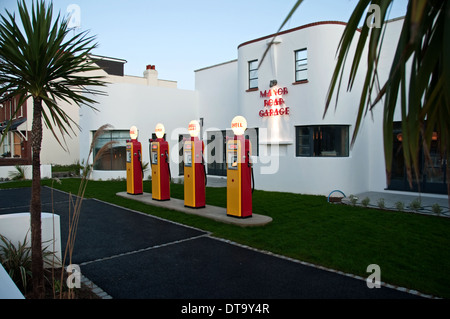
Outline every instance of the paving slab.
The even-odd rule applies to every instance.
[[[151,193],[145,193],[137,195],[128,194],[127,192],[120,192],[115,195],[130,199],[132,199],[147,204],[174,210],[207,218],[224,223],[236,225],[244,227],[255,226],[263,226],[273,221],[272,218],[268,216],[253,213],[251,217],[245,218],[239,218],[226,215],[226,208],[209,205],[207,205],[203,208],[193,208],[184,206],[184,200],[173,198],[169,200],[163,201],[154,200]]]

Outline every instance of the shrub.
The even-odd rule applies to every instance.
[[[415,211],[416,213],[419,209],[420,211],[421,205],[421,200],[418,198],[414,199],[409,205],[409,208]]]
[[[24,295],[28,290],[28,283],[32,276],[31,265],[31,247],[28,243],[27,236],[28,234],[25,235],[23,242],[18,242],[17,247],[12,242],[2,235],[0,233],[0,262],[13,281]],[[44,262],[48,265],[53,265],[51,259],[54,255],[54,253],[46,249],[50,246],[43,247],[43,254]]]
[[[404,209],[404,203],[400,201],[399,201],[395,203],[395,206],[398,211],[403,211]]]
[[[359,198],[354,195],[352,193],[349,197],[350,201],[352,205],[355,205],[358,199]]]
[[[435,214],[440,215],[440,214],[442,211],[442,209],[438,203],[436,203],[432,205],[432,210]]]
[[[380,209],[384,209],[385,207],[385,203],[384,198],[379,198],[377,202],[377,204]]]
[[[364,207],[367,207],[368,206],[370,202],[370,198],[369,197],[365,197],[361,202]]]
[[[10,171],[8,175],[11,180],[25,180],[25,168],[19,165],[15,165],[15,167],[16,171]]]
[[[27,234],[25,237],[23,243],[19,242],[17,247],[13,244],[6,238],[0,234],[0,239],[2,243],[0,246],[0,261],[6,271],[14,282],[23,293],[27,292],[27,287],[28,281],[31,277],[31,248],[27,244]]]

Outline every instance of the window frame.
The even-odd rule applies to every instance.
[[[337,158],[350,157],[349,139],[350,125],[342,125],[338,124],[336,125],[330,124],[332,125],[301,125],[295,126],[295,157],[309,157],[332,158]],[[340,135],[344,134],[344,136],[340,139],[345,138],[345,145],[337,150],[335,146],[336,155],[332,155],[329,150],[323,151],[323,145],[327,143],[323,141],[324,137],[324,133],[328,129],[336,129],[340,127]],[[308,128],[308,134],[304,134],[300,135],[298,130]],[[301,136],[304,140],[306,137],[308,144],[299,144],[299,139]],[[322,152],[329,152],[328,155],[322,155]],[[304,150],[308,150],[308,152],[301,152],[302,148]],[[319,137],[316,140],[315,136]],[[345,131],[341,130],[345,129]]]
[[[258,69],[257,65],[258,59],[253,59],[255,60],[248,61],[248,90],[257,90],[258,88],[258,83],[259,79],[258,74]],[[252,71],[256,71],[256,77],[252,77],[251,75]],[[255,63],[256,61],[256,68],[251,68],[252,64]],[[252,86],[252,81],[253,81],[256,80],[256,86]]]
[[[99,149],[104,145],[109,142],[114,141],[116,142],[108,151],[107,153],[103,154],[102,158],[109,157],[109,162],[108,164],[109,168],[103,167],[102,163],[98,163],[101,159],[96,163],[94,163],[94,170],[105,171],[122,171],[126,170],[126,141],[130,139],[129,134],[129,130],[114,129],[116,130],[107,130],[102,133],[98,138],[94,146],[93,153],[92,155],[94,159]],[[114,163],[114,155],[120,154],[123,153],[123,163]],[[100,141],[104,142],[97,147],[97,142],[102,142]],[[97,131],[91,131],[93,137]],[[123,164],[124,168],[116,167],[121,166],[117,164]]]
[[[294,53],[294,83],[304,83],[308,82],[308,52],[307,48],[301,48],[303,49],[295,50]],[[297,54],[303,51],[307,52],[306,53],[306,58],[301,59],[297,59]],[[297,76],[298,72],[303,72],[301,71],[306,71],[306,77],[304,78],[298,79]],[[307,61],[304,63],[300,64],[298,69],[298,62],[302,62],[303,61]]]

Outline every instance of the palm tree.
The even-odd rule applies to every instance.
[[[381,83],[378,90],[374,92],[380,83],[377,68],[383,41],[385,23],[393,0],[360,0],[354,10],[343,33],[338,51],[338,61],[331,82],[325,109],[326,113],[337,85],[341,85],[345,61],[360,21],[364,21],[359,37],[348,80],[347,89],[351,91],[363,54],[363,50],[367,48],[367,68],[352,140],[355,141],[363,116],[384,98],[383,123],[383,133],[387,181],[390,182],[393,150],[393,121],[396,108],[400,106],[401,116],[403,154],[408,180],[411,188],[414,176],[418,182],[420,175],[419,151],[422,147],[426,160],[430,158],[430,145],[435,131],[440,140],[440,150],[443,157],[449,159],[450,139],[450,1],[409,0],[401,32],[388,78],[385,83]],[[368,8],[375,5],[378,10],[381,27],[374,28],[369,20],[373,14]],[[450,201],[449,167],[447,164],[447,187]]]
[[[92,87],[105,85],[100,76],[88,76],[86,72],[93,71],[99,69],[89,58],[89,54],[97,45],[94,37],[88,36],[86,31],[69,36],[68,20],[59,15],[53,20],[53,4],[46,5],[43,0],[36,0],[32,5],[31,14],[23,0],[18,3],[18,12],[22,26],[17,25],[15,14],[8,12],[0,17],[0,96],[7,97],[19,97],[18,107],[31,97],[33,101],[33,115],[31,136],[32,158],[32,182],[30,211],[31,215],[32,251],[32,271],[33,291],[35,298],[44,298],[44,285],[41,228],[40,169],[40,155],[43,129],[42,122],[49,128],[56,138],[55,127],[59,130],[62,136],[69,135],[69,130],[74,133],[73,126],[78,126],[57,103],[63,101],[79,106],[83,104],[93,108],[95,101],[82,94],[88,89],[90,93],[102,94]]]
[[[390,182],[393,148],[393,122],[395,109],[400,107],[401,117],[403,154],[409,183],[412,187],[413,175],[418,181],[420,174],[419,152],[422,147],[426,159],[430,158],[429,150],[434,131],[439,136],[441,156],[447,160],[447,185],[450,204],[450,86],[450,1],[432,0],[409,0],[401,32],[388,78],[385,83],[380,83],[377,68],[389,11],[394,0],[359,0],[343,32],[337,52],[337,61],[326,99],[324,117],[334,96],[338,100],[340,88],[342,83],[345,63],[350,56],[350,51],[353,41],[357,40],[346,89],[351,91],[364,55],[364,50],[367,50],[365,76],[352,139],[353,146],[363,117],[384,98],[383,123],[383,135],[387,181]],[[277,33],[281,30],[304,0],[298,0],[289,13]],[[379,20],[373,23],[374,16]]]

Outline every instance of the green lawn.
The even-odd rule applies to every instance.
[[[126,181],[89,181],[85,197],[93,197],[122,206],[209,231],[215,236],[227,239],[260,249],[364,277],[370,276],[366,271],[368,264],[379,264],[381,271],[381,280],[388,283],[417,290],[423,293],[446,298],[450,298],[450,219],[402,212],[396,212],[332,204],[328,203],[324,196],[315,196],[278,192],[255,191],[253,195],[253,213],[271,216],[274,220],[266,226],[245,228],[213,221],[205,218],[159,208],[116,196],[117,192],[126,190]],[[226,188],[207,188],[206,195],[207,204],[226,207]],[[62,179],[62,184],[54,183],[54,187],[77,194],[80,179]],[[171,194],[172,198],[183,198],[183,184],[171,184]],[[30,181],[1,183],[0,188],[11,187],[30,186]],[[151,192],[151,182],[144,181],[144,192]],[[52,186],[52,180],[45,180],[42,184]]]

